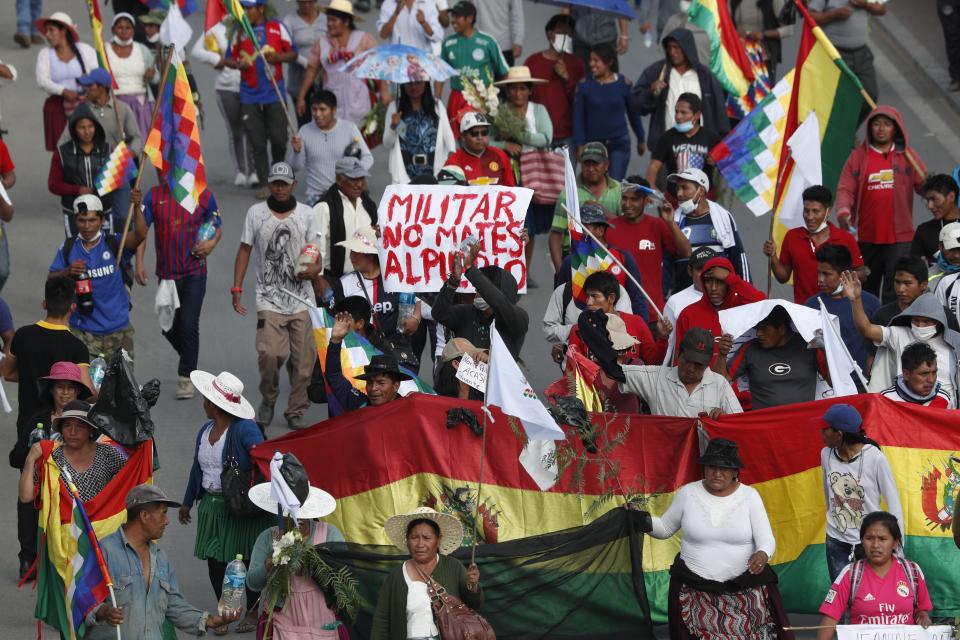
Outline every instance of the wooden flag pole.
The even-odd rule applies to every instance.
[[[131,200],[125,220],[117,257],[117,268],[119,269],[121,264],[126,240],[128,233],[135,205]],[[145,170],[146,154],[146,140],[144,140],[143,148],[141,150],[139,163],[140,167],[132,189],[138,191]],[[165,82],[171,66],[173,57],[175,53],[175,45],[170,45],[169,53],[165,56],[161,79],[161,83]],[[155,124],[164,97],[164,93],[162,87],[155,103],[151,119],[151,131]]]
[[[664,320],[665,318],[656,305],[642,286],[637,280],[626,268],[620,260],[611,252],[607,250],[608,255],[613,262],[622,269],[624,273],[639,290],[647,301],[649,305],[656,313],[659,320]],[[584,232],[595,242],[600,246],[606,248],[605,244],[600,242],[586,227],[583,223],[579,223]],[[561,205],[570,218],[570,212],[565,205]]]
[[[775,248],[774,251],[774,256],[770,256],[768,259],[767,272],[767,278],[766,297],[770,298],[772,290],[773,268],[772,261],[776,259],[776,242],[774,241]],[[774,231],[776,216],[776,209],[774,208],[771,212],[771,216],[769,228],[769,239],[774,240]]]
[[[482,417],[481,436],[482,440],[481,449],[481,455],[473,522],[473,544],[471,550],[471,556],[470,565],[475,564],[475,554],[479,536],[482,527],[478,527],[479,521],[479,510],[481,502],[481,494],[485,464],[487,431],[487,421],[489,409],[487,403],[487,394],[489,387],[489,382],[492,371],[492,349],[489,353],[487,365],[487,375],[485,380],[483,406],[481,407]],[[495,331],[495,324],[491,326],[491,331]]]

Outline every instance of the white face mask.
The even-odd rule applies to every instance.
[[[157,43],[160,39],[160,34],[159,33],[149,36],[147,36],[147,41],[152,44]]]
[[[116,44],[120,46],[129,46],[133,44],[134,40],[133,38],[128,39],[124,40],[115,35],[114,34],[112,41]]]
[[[680,213],[684,215],[688,215],[692,213],[697,209],[698,203],[696,198],[692,198],[686,201],[680,202],[677,209]]]
[[[826,218],[824,218],[824,219],[817,229],[812,232],[813,233],[818,233],[823,230],[826,229],[828,224]]]
[[[573,54],[573,39],[570,35],[564,34],[555,34],[550,44],[557,53]]]
[[[690,0],[680,0],[679,6],[682,13],[687,13],[691,7],[692,1]]]
[[[911,324],[911,332],[915,338],[923,342],[925,342],[936,336],[937,332],[937,326],[935,325],[920,327]]]

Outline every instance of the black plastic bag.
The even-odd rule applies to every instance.
[[[130,363],[123,357],[121,349],[110,356],[98,399],[90,413],[90,417],[104,433],[123,446],[131,447],[153,439],[154,425],[150,415],[149,404],[136,381]],[[159,391],[159,382],[152,380],[145,385],[146,395],[155,402]]]
[[[297,457],[292,453],[284,453],[280,469],[281,476],[292,492],[303,506],[309,496],[309,478],[305,469]]]

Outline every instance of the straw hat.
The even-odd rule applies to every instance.
[[[241,419],[251,419],[256,415],[252,404],[242,396],[244,385],[237,377],[228,372],[222,372],[217,376],[201,370],[196,370],[190,373],[191,382],[202,395],[216,406],[228,413]]]
[[[323,490],[311,485],[308,496],[299,509],[297,515],[299,519],[317,519],[333,513],[336,509],[336,500],[332,495]],[[251,502],[258,507],[272,514],[277,514],[278,508],[278,501],[271,494],[271,482],[266,482],[255,485],[249,489],[248,495]],[[288,509],[284,508],[284,515],[289,515]]]
[[[499,86],[518,83],[525,83],[530,84],[547,82],[546,80],[532,77],[529,66],[523,65],[510,67],[505,78],[493,84]]]
[[[359,228],[350,239],[338,242],[336,244],[350,251],[358,253],[375,255],[378,253],[377,246],[377,239],[375,231],[372,227]]]
[[[50,15],[38,18],[34,23],[40,32],[45,32],[46,22],[54,22],[64,27],[70,31],[75,41],[79,41],[77,27],[70,15],[61,11],[57,11]]]
[[[393,516],[386,521],[384,528],[386,535],[397,548],[405,552],[409,551],[406,542],[407,527],[410,522],[421,519],[426,519],[435,522],[440,527],[441,535],[439,552],[444,555],[451,553],[461,546],[463,535],[463,527],[461,522],[453,516],[438,512],[428,507],[419,507],[412,512]]]
[[[331,0],[328,6],[318,8],[319,11],[325,13],[329,11],[334,11],[349,15],[353,18],[355,22],[364,22],[363,18],[354,14],[353,3],[349,0]]]

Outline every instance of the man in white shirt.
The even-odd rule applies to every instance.
[[[256,252],[256,305],[257,323],[256,346],[261,379],[259,387],[262,398],[256,417],[257,423],[265,430],[272,421],[278,395],[279,373],[286,359],[290,359],[290,394],[284,415],[291,430],[307,427],[302,416],[310,405],[307,390],[317,356],[311,320],[303,299],[310,299],[314,292],[310,283],[320,277],[321,265],[315,256],[308,264],[299,264],[299,259],[308,245],[316,245],[318,230],[316,216],[307,205],[297,202],[292,192],[296,184],[293,169],[283,161],[272,166],[268,175],[270,194],[266,201],[253,205],[247,212],[234,266],[234,283],[231,291],[234,310],[242,316],[248,313],[242,302],[243,284],[251,253]]]
[[[699,300],[702,296],[702,283],[700,278],[703,268],[709,260],[718,255],[711,247],[699,247],[691,255],[686,267],[693,283],[686,288],[672,294],[666,301],[663,311],[664,318],[673,326],[682,311],[688,306]],[[675,332],[671,332],[668,343],[667,353],[663,364],[666,365],[672,362],[675,345]]]
[[[337,280],[344,274],[355,270],[350,261],[349,252],[340,243],[353,238],[358,230],[377,225],[377,206],[366,193],[368,172],[358,158],[348,156],[338,160],[335,166],[336,180],[334,185],[314,208],[319,234],[324,278],[329,282]]]
[[[680,345],[680,353],[677,367],[650,365],[623,365],[620,387],[621,393],[631,393],[645,400],[652,414],[679,417],[696,417],[706,412],[712,419],[724,414],[741,413],[742,409],[728,381],[708,368],[713,355],[714,339],[709,331],[700,327],[694,327],[685,333]]]
[[[376,26],[381,39],[388,41],[392,44],[402,44],[433,52],[435,43],[440,43],[443,36],[443,29],[440,23],[436,2],[428,0],[385,0],[381,7]]]

